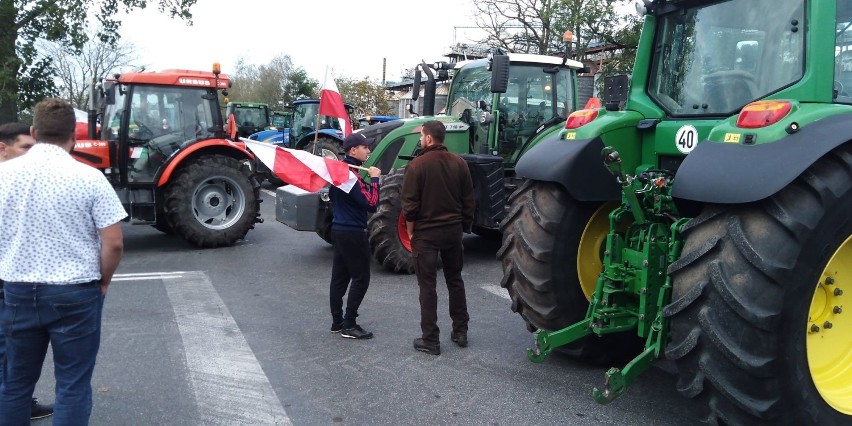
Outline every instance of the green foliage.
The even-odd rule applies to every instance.
[[[154,4],[153,0],[0,0],[0,22],[2,26],[0,33],[0,123],[17,120],[19,108],[25,109],[47,96],[55,95],[55,88],[52,81],[54,75],[50,57],[45,56],[37,47],[37,41],[54,42],[74,52],[80,52],[88,39],[86,28],[95,20],[101,29],[96,35],[101,41],[114,46],[119,38],[118,30],[121,22],[115,18],[119,10],[128,11]],[[157,8],[171,17],[183,19],[191,24],[190,8],[197,0],[156,0]],[[86,16],[91,9],[95,11],[93,18]]]
[[[365,115],[389,115],[392,109],[390,101],[391,97],[388,91],[379,84],[366,77],[361,80],[357,80],[349,78],[339,78],[335,80],[342,97],[345,102],[354,106],[355,110],[353,114],[357,117]]]

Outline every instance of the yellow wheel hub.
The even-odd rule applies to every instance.
[[[602,257],[602,247],[604,247],[609,229],[609,220],[608,215],[619,205],[615,201],[604,204],[592,215],[585,228],[580,240],[577,256],[577,269],[581,288],[587,300],[591,300],[595,290],[598,277],[603,270]]]
[[[822,397],[831,407],[844,414],[852,415],[852,304],[844,307],[844,301],[852,297],[852,235],[840,245],[829,261],[816,288],[810,307],[807,329],[807,350],[808,362],[812,379]]]

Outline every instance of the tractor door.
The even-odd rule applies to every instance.
[[[151,184],[158,175],[161,167],[176,151],[196,141],[215,137],[215,130],[217,106],[213,89],[184,87],[145,85],[132,86],[129,96],[129,115],[126,135],[126,167],[122,167],[122,174],[126,177],[125,182],[131,184]]]
[[[541,131],[557,123],[562,123],[575,106],[574,91],[571,71],[567,68],[544,64],[525,64],[512,64],[509,75],[509,82],[506,92],[495,96],[495,102],[498,106],[499,118],[492,125],[496,126],[496,134],[495,150],[510,163],[516,162],[518,157]]]

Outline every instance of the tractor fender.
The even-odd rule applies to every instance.
[[[753,202],[773,195],[788,185],[825,154],[849,141],[852,134],[852,114],[841,114],[824,118],[802,127],[797,132],[770,143],[751,145],[743,145],[739,143],[702,142],[684,159],[675,176],[672,195],[677,198],[707,203],[734,204]]]
[[[604,146],[601,138],[569,140],[560,140],[558,132],[541,141],[521,156],[516,166],[516,174],[529,179],[558,183],[574,198],[579,201],[604,201],[620,199],[621,193],[616,179],[606,168],[601,156]]]
[[[191,144],[185,148],[181,149],[169,158],[167,165],[164,167],[157,181],[157,187],[163,187],[169,180],[174,171],[179,167],[184,160],[201,150],[209,149],[213,148],[217,152],[237,158],[242,158],[254,160],[254,155],[246,150],[244,143],[231,141],[223,139],[210,139]]]

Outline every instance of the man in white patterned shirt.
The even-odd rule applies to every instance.
[[[0,393],[0,418],[4,425],[29,425],[31,399],[49,344],[53,347],[56,387],[53,424],[87,425],[92,405],[91,379],[100,342],[101,316],[105,293],[123,254],[123,240],[119,221],[126,217],[126,212],[105,177],[97,170],[76,161],[69,154],[74,145],[75,117],[71,105],[59,99],[46,99],[34,107],[32,133],[37,142],[28,153],[0,167],[0,259],[0,279],[4,280],[5,304],[0,319],[6,339],[6,378]]]

